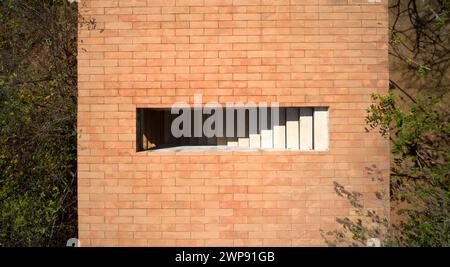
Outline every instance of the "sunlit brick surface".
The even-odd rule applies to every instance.
[[[95,19],[95,27],[85,24],[79,28],[78,83],[78,190],[79,237],[83,246],[291,246],[325,245],[319,231],[337,228],[336,218],[354,215],[347,201],[334,193],[333,181],[337,181],[350,190],[368,194],[364,203],[369,207],[382,209],[373,192],[388,189],[389,143],[375,132],[366,132],[364,119],[373,93],[386,93],[388,85],[387,44],[387,1],[334,0],[85,0],[80,2],[79,9],[85,20]],[[283,106],[329,106],[330,137],[329,152],[283,152],[136,152],[136,107],[169,107],[176,101],[193,102],[194,93],[203,93],[203,101],[244,101],[278,101]],[[376,173],[369,173],[366,167],[377,168]],[[384,181],[373,179],[383,175]]]

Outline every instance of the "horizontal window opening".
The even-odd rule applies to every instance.
[[[171,151],[205,151],[221,150],[225,151],[236,150],[254,150],[263,149],[313,151],[327,151],[329,146],[328,107],[305,107],[249,108],[233,107],[235,108],[213,108],[209,109],[191,108],[180,109],[160,108],[137,108],[137,151],[164,149]]]

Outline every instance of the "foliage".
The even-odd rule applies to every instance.
[[[77,6],[66,1],[38,0],[16,1],[0,1],[0,174],[0,246],[63,246],[69,238],[77,236],[76,195],[76,96]]]
[[[399,218],[390,225],[387,219],[371,210],[366,210],[359,200],[360,195],[355,192],[348,192],[340,185],[334,185],[338,194],[347,197],[359,216],[356,221],[346,218],[337,220],[344,228],[328,234],[336,238],[327,240],[330,245],[346,244],[364,246],[368,238],[378,238],[382,240],[384,245],[397,246],[450,246],[450,166],[449,162],[450,154],[448,147],[450,140],[450,127],[448,110],[439,108],[439,101],[434,98],[419,100],[410,106],[409,110],[404,111],[398,105],[395,96],[391,94],[387,96],[374,95],[374,99],[377,103],[371,106],[367,120],[370,129],[378,129],[383,136],[391,138],[392,146],[393,164],[391,168],[390,191],[390,200]]]
[[[391,65],[391,77],[409,78],[408,88],[401,87],[400,81],[390,80],[390,93],[386,95],[373,95],[374,103],[368,111],[367,123],[371,131],[377,129],[384,137],[390,139],[392,156],[390,179],[390,192],[389,199],[379,198],[392,206],[389,223],[386,216],[365,208],[361,200],[361,195],[356,192],[347,192],[342,185],[335,184],[337,194],[347,198],[356,211],[357,219],[339,218],[338,222],[342,225],[341,229],[324,234],[325,240],[331,245],[365,246],[368,238],[379,238],[384,246],[450,246],[450,169],[449,156],[450,132],[448,108],[448,68],[450,64],[450,49],[449,26],[450,2],[446,0],[419,1],[415,0],[389,0],[390,18],[390,62],[399,61],[400,65]],[[412,87],[420,87],[417,93]]]
[[[400,245],[421,246],[450,246],[450,154],[448,147],[450,140],[450,128],[448,111],[439,107],[439,100],[431,97],[426,99],[418,100],[411,105],[408,112],[403,111],[398,106],[393,95],[387,96],[374,96],[375,100],[379,101],[378,105],[372,105],[368,121],[373,128],[378,126],[382,129],[389,129],[392,136],[392,152],[394,159],[391,174],[391,200],[400,203],[406,203],[406,208],[397,210],[403,219],[397,227],[401,232],[398,241]]]
[[[449,0],[433,0],[429,1],[407,0],[389,0],[391,28],[390,29],[390,55],[399,59],[405,63],[420,79],[430,74],[438,81],[442,80],[447,73],[450,61],[450,53],[448,29],[449,24],[450,4]]]

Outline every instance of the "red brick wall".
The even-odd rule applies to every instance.
[[[387,189],[387,173],[389,166],[389,142],[374,133],[366,133],[364,118],[373,93],[387,91],[388,81],[387,42],[387,1],[352,0],[85,0],[79,4],[80,13],[88,20],[95,17],[95,28],[84,25],[79,29],[78,94],[78,190],[79,236],[83,246],[199,246],[206,245],[241,246],[289,246],[324,245],[319,230],[335,229],[335,217],[353,215],[347,201],[336,196],[332,181],[338,181],[349,189],[369,194],[364,202],[368,207],[381,208],[373,194],[376,190]],[[278,101],[284,106],[330,106],[330,152],[136,152],[136,107],[169,107],[176,101],[193,101],[193,93],[203,93],[203,101]],[[365,168],[376,165],[386,179],[382,182],[374,181]]]

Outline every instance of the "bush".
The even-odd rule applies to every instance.
[[[378,129],[383,136],[391,138],[392,146],[393,163],[391,167],[390,188],[390,200],[393,211],[391,224],[387,218],[363,207],[359,202],[360,195],[356,192],[347,192],[342,185],[335,184],[336,192],[341,196],[347,197],[359,215],[359,219],[339,218],[338,222],[344,227],[324,235],[329,245],[343,245],[364,246],[368,238],[379,238],[386,246],[450,246],[450,170],[448,145],[450,141],[450,128],[448,111],[440,106],[440,101],[432,97],[415,101],[408,110],[404,111],[400,108],[395,96],[391,95],[385,96],[375,95],[374,99],[378,103],[371,106],[367,119],[370,129]]]
[[[0,89],[0,246],[64,246],[68,238],[77,237],[76,192],[76,97],[77,5],[66,1],[32,0],[28,1],[0,1]]]

